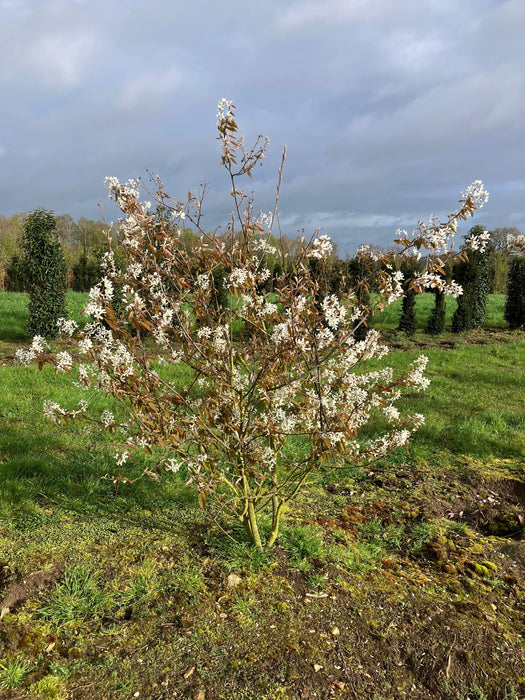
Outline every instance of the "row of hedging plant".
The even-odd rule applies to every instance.
[[[108,178],[109,192],[124,214],[119,230],[125,265],[119,270],[110,251],[105,256],[105,276],[91,291],[86,311],[94,320],[79,332],[72,321],[63,321],[62,330],[79,336],[79,364],[65,351],[53,356],[40,338],[17,355],[22,361],[54,364],[55,371],[72,371],[73,380],[113,396],[127,414],[122,424],[107,410],[94,416],[84,404],[74,409],[49,402],[45,409],[50,419],[66,423],[73,417],[97,418],[105,429],[121,433],[115,483],[132,482],[124,467],[136,448],[154,453],[157,463],[142,474],[158,481],[164,471],[186,471],[184,479],[196,489],[202,506],[211,498],[220,504],[221,513],[238,518],[255,547],[270,546],[278,536],[280,521],[300,490],[330,472],[336,472],[350,463],[364,466],[405,445],[423,420],[421,415],[403,415],[396,404],[405,392],[424,390],[429,383],[423,372],[428,358],[421,356],[399,376],[389,367],[371,370],[365,361],[388,354],[376,329],[359,341],[359,329],[370,315],[403,297],[403,273],[393,268],[391,255],[360,252],[362,270],[377,266],[374,296],[366,283],[336,295],[327,284],[327,266],[334,249],[329,237],[316,233],[291,251],[273,236],[284,158],[280,169],[273,215],[254,215],[253,198],[242,190],[242,178],[251,176],[264,157],[267,142],[260,139],[247,151],[238,130],[232,102],[221,100],[217,117],[221,156],[233,202],[228,241],[201,229],[202,199],[190,192],[186,202],[171,199],[157,177],[155,200],[169,216],[158,217],[140,200],[139,183]],[[440,271],[440,261],[450,259],[449,240],[459,221],[472,215],[488,198],[479,180],[466,189],[458,209],[443,222],[435,218],[397,240],[398,253],[409,259],[424,247],[429,253],[427,270],[414,276],[413,287],[423,290],[430,285],[451,292]],[[282,272],[270,293],[265,286],[272,274],[267,265],[268,255],[282,262]],[[182,227],[188,220],[201,235],[190,252],[185,244]],[[218,272],[229,298],[214,298]],[[164,367],[153,364],[152,341],[156,344]],[[236,326],[248,330],[241,341],[235,337]],[[116,286],[122,288],[122,299],[115,303]],[[147,347],[143,344],[143,330],[151,334]],[[182,384],[178,370],[182,364],[186,376]],[[269,519],[268,531],[260,526]]]
[[[461,286],[462,292],[458,298],[457,307],[452,320],[452,331],[458,333],[482,327],[486,320],[486,303],[491,288],[490,257],[490,250],[487,245],[490,234],[480,225],[471,228],[466,238],[460,258],[451,265],[445,266],[443,273],[456,284]],[[410,278],[418,271],[415,261],[403,261],[400,266],[405,275],[405,290],[398,330],[408,336],[413,336],[417,327],[415,304],[416,292]],[[435,304],[428,320],[426,330],[429,334],[438,335],[445,330],[445,296],[440,288],[431,288],[435,295]],[[508,294],[516,294],[513,286]]]

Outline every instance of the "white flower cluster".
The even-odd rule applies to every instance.
[[[277,346],[286,343],[290,338],[290,331],[289,326],[287,322],[283,322],[274,326],[271,336],[271,340],[273,344]]]
[[[370,259],[374,261],[378,261],[379,257],[371,248],[370,244],[362,244],[356,252],[355,257],[358,258],[365,258]],[[397,234],[401,235],[403,233],[408,235],[406,231],[401,232],[398,228]]]
[[[139,190],[140,182],[135,179],[129,179],[127,183],[123,185],[115,176],[109,176],[105,178],[105,182],[108,189],[108,196],[116,202],[121,209],[126,209],[131,201],[137,201],[140,195]]]
[[[264,213],[262,210],[257,218],[259,224],[264,227],[269,231],[272,229],[274,218],[273,212]]]
[[[104,410],[101,415],[100,420],[103,425],[107,428],[115,422],[114,415],[111,411],[107,410]]]
[[[127,272],[130,275],[135,279],[138,280],[143,270],[143,268],[142,264],[138,262],[135,262],[128,265]]]
[[[80,414],[85,412],[88,406],[86,401],[80,401],[78,410],[68,410],[60,406],[58,403],[46,400],[43,405],[43,414],[50,419],[51,422],[57,422],[57,416],[66,416],[70,418],[74,418]]]
[[[130,455],[129,451],[125,450],[121,453],[116,453],[115,456],[115,460],[117,465],[121,466],[129,459]]]
[[[375,440],[369,441],[368,446],[367,453],[376,458],[380,458],[385,457],[388,453],[405,445],[409,440],[412,432],[406,429],[394,430],[387,434]]]
[[[66,351],[62,351],[56,355],[56,371],[65,371],[71,369],[73,362],[71,355]]]
[[[204,326],[197,331],[197,335],[200,340],[209,340],[214,351],[218,354],[223,354],[228,349],[229,333],[228,325],[219,325],[213,329],[208,326]]]
[[[229,275],[228,278],[227,284],[230,289],[234,289],[242,286],[253,281],[253,275],[252,271],[246,268],[234,268]]]
[[[421,391],[427,388],[430,384],[430,380],[423,375],[428,361],[428,356],[421,355],[416,360],[413,367],[407,375],[407,383],[417,391]]]
[[[403,284],[404,276],[402,272],[399,270],[391,273],[388,277],[385,284],[385,290],[388,295],[385,303],[386,307],[399,299],[403,298]]]
[[[67,319],[60,317],[57,321],[57,325],[60,332],[69,337],[73,335],[78,328],[78,326],[73,319]]]
[[[15,352],[15,359],[22,364],[27,365],[34,361],[41,354],[45,353],[47,345],[43,337],[37,334],[33,339],[31,346],[27,350],[19,349]]]
[[[199,274],[197,277],[197,285],[200,289],[205,290],[209,289],[210,285],[210,278],[208,273],[202,273],[204,274]]]
[[[322,306],[325,319],[331,329],[336,331],[338,328],[344,321],[346,314],[346,309],[340,302],[336,295],[332,294],[324,298]]]
[[[182,465],[182,463],[179,459],[173,458],[169,458],[164,461],[166,462],[165,463],[166,469],[174,473],[177,473],[180,469]]]
[[[465,246],[469,248],[474,251],[478,251],[482,252],[485,250],[488,243],[490,239],[490,232],[486,230],[478,235],[472,235],[465,240]]]
[[[233,102],[223,97],[219,102],[217,106],[217,126],[220,127],[225,121],[230,120],[234,117],[233,106]]]
[[[67,415],[67,410],[62,408],[58,403],[46,400],[43,405],[43,414],[50,419],[51,422],[57,422],[57,415]]]
[[[88,301],[84,310],[85,313],[91,316],[98,321],[104,317],[105,313],[104,303],[112,299],[114,293],[113,282],[106,276],[96,285],[90,289]]]
[[[312,246],[308,253],[308,257],[316,259],[323,259],[327,257],[332,253],[333,249],[333,244],[329,236],[324,234],[313,240]]]
[[[414,278],[414,284],[422,290],[429,288],[434,288],[451,295],[456,298],[463,293],[462,287],[454,281],[447,283],[446,281],[441,275],[426,271],[422,273],[418,273]]]
[[[506,239],[507,245],[511,251],[516,251],[525,250],[525,234],[520,233],[516,234],[508,234]]]
[[[489,195],[488,191],[484,188],[483,182],[480,180],[476,180],[468,187],[466,191],[462,193],[462,197],[465,201],[469,200],[473,203],[476,208],[482,208],[487,201],[488,201]]]
[[[278,250],[265,239],[263,238],[256,240],[252,249],[263,254],[276,254]]]

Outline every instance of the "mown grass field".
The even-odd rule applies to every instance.
[[[396,336],[394,315],[373,320],[386,330],[395,348],[387,360],[400,369],[424,349],[432,384],[425,394],[406,397],[403,407],[425,415],[426,422],[407,451],[401,451],[366,471],[347,465],[304,492],[285,524],[277,547],[263,554],[248,546],[237,524],[226,519],[217,508],[201,511],[182,474],[167,474],[159,483],[142,481],[114,490],[116,438],[81,422],[57,427],[41,415],[46,398],[71,406],[86,396],[64,376],[14,364],[13,351],[25,342],[25,295],[0,293],[0,680],[0,698],[149,698],[249,699],[344,698],[388,700],[402,698],[513,699],[525,697],[524,607],[525,517],[525,334],[505,331],[501,296],[491,297],[487,330],[433,339],[419,331],[411,341]],[[68,306],[78,320],[84,296],[69,294]],[[417,301],[421,329],[430,310],[424,295]],[[140,475],[148,457],[138,457],[125,474]],[[104,397],[89,396],[90,401],[105,403]]]

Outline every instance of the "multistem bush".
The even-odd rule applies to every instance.
[[[245,150],[231,102],[222,99],[217,118],[222,164],[228,176],[234,204],[227,235],[211,235],[201,227],[202,199],[190,193],[186,203],[170,199],[160,179],[155,177],[157,213],[139,199],[139,183],[108,178],[109,192],[124,214],[120,227],[120,239],[126,260],[120,272],[109,253],[106,258],[106,276],[91,291],[86,311],[93,319],[82,332],[78,348],[93,360],[77,369],[82,386],[96,386],[119,400],[130,414],[126,425],[117,425],[108,410],[100,417],[107,429],[123,431],[127,446],[116,456],[118,465],[124,464],[134,449],[159,446],[165,450],[155,472],[148,470],[144,474],[157,479],[163,469],[177,471],[184,465],[203,505],[212,496],[241,521],[250,541],[260,549],[275,542],[283,513],[300,489],[326,471],[338,469],[346,463],[366,463],[406,444],[412,432],[424,421],[420,415],[401,416],[395,404],[405,390],[422,390],[429,384],[423,373],[427,360],[422,356],[400,377],[390,369],[367,371],[365,360],[387,354],[377,331],[369,331],[364,340],[356,341],[356,331],[369,315],[402,296],[402,274],[388,267],[388,257],[380,259],[376,293],[363,307],[352,289],[338,296],[326,289],[324,267],[332,250],[331,240],[316,233],[290,254],[272,232],[279,227],[277,211],[282,165],[279,172],[274,212],[254,216],[252,201],[241,188],[240,179],[251,175],[264,156],[267,142],[259,138],[252,150]],[[488,197],[479,181],[465,192],[460,208],[443,223],[436,219],[419,226],[412,236],[400,231],[398,245],[407,258],[425,248],[430,252],[428,268],[413,279],[414,288],[445,287],[439,268],[459,218],[468,218]],[[46,353],[40,338],[20,358],[55,364],[56,370],[71,370],[72,360],[65,352],[55,357]],[[183,364],[190,377],[183,387],[153,366],[155,343],[163,363]],[[86,414],[84,405],[73,411],[48,402],[46,412],[55,421]],[[269,255],[279,261],[280,275],[271,294],[264,290],[271,273],[266,264]],[[363,434],[364,425],[380,413],[384,429],[372,438]],[[185,243],[183,227],[189,221],[201,236],[190,250]],[[260,530],[261,515],[270,514],[269,533],[265,542]],[[228,298],[217,304],[219,278],[228,290]],[[115,306],[114,289],[121,284],[122,302]],[[365,248],[360,253],[364,260],[376,257]],[[73,333],[72,322],[62,322],[63,329]],[[131,481],[120,474],[114,481]]]

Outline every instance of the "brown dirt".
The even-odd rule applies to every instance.
[[[41,592],[50,588],[59,580],[63,573],[65,567],[61,564],[56,564],[49,570],[35,572],[9,585],[0,604],[0,620],[6,614],[13,611],[23,603]],[[9,575],[6,573],[7,567],[4,565],[0,571],[0,587],[2,584],[2,578],[6,579]]]

